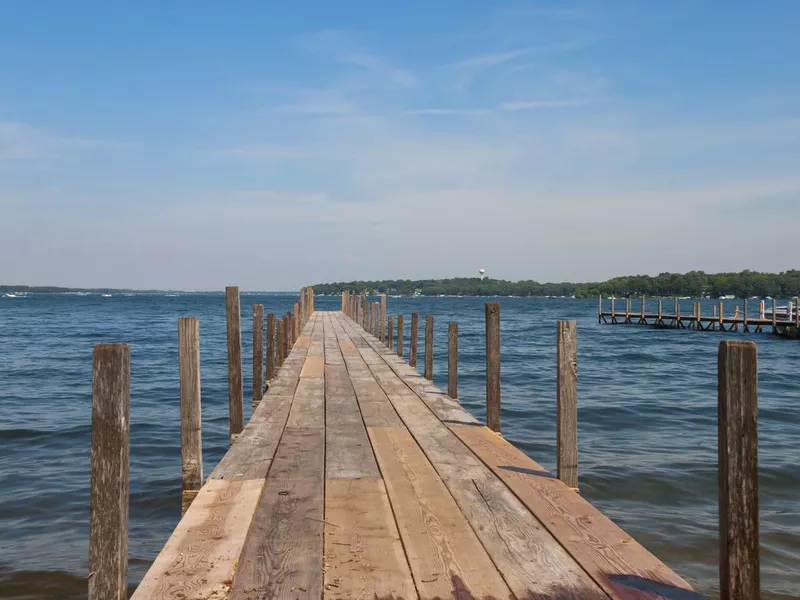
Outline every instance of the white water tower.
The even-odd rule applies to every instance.
[[[486,270],[484,268],[480,268],[478,272],[479,272],[481,281],[485,280],[484,279],[485,274]]]

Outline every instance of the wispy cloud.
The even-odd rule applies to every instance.
[[[574,99],[570,100],[549,100],[504,102],[497,107],[504,111],[520,111],[555,108],[562,108],[582,106],[594,101],[590,99]]]
[[[474,67],[487,67],[500,65],[531,52],[531,49],[518,49],[510,51],[490,53],[471,57],[454,63],[455,67],[465,68]]]
[[[58,135],[25,123],[4,121],[0,121],[0,161],[53,159],[66,156],[68,152],[77,150],[125,148],[132,145],[114,141],[88,139]]]
[[[375,56],[358,52],[339,55],[336,59],[339,63],[349,64],[360,67],[370,72],[385,82],[395,85],[405,87],[415,87],[419,85],[419,79],[412,73],[408,70],[387,65]]]
[[[307,156],[307,152],[300,147],[274,144],[252,144],[218,150],[215,155],[224,158],[240,159],[252,161],[273,161],[299,159]]]

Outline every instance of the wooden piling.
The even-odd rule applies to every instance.
[[[433,380],[433,346],[434,324],[434,319],[433,315],[426,315],[425,338],[425,352],[424,375],[425,378],[431,381]]]
[[[772,297],[772,324],[773,328],[775,328],[777,324],[776,309],[776,299]]]
[[[720,331],[724,331],[724,305],[722,300],[720,300],[719,303],[719,311],[718,309],[719,317],[719,323]]]
[[[557,477],[570,487],[577,489],[578,485],[578,453],[577,430],[577,329],[575,321],[557,321]]]
[[[598,294],[598,323],[602,323],[602,294]]]
[[[255,304],[253,308],[253,407],[255,408],[259,404],[264,392],[263,381],[263,360],[264,350],[263,346],[264,326],[263,320],[264,308],[263,304]]]
[[[287,311],[287,312],[284,318],[285,320],[284,337],[285,345],[284,354],[284,358],[288,358],[289,354],[290,354],[293,343],[292,339],[293,335],[292,324],[293,321],[291,311]]]
[[[201,434],[201,384],[199,330],[199,320],[193,317],[181,317],[178,321],[181,436],[182,514],[186,511],[202,486],[203,481],[202,443]]]
[[[313,314],[315,310],[314,301],[315,300],[313,287],[309,287],[309,298],[310,310],[309,315]]]
[[[418,336],[418,329],[419,313],[415,312],[411,314],[410,337],[409,365],[416,368],[417,364]]]
[[[227,337],[228,369],[229,407],[231,441],[243,430],[243,388],[241,342],[241,315],[239,287],[230,285],[226,290],[226,315]]]
[[[500,307],[498,302],[490,302],[485,304],[486,352],[486,426],[496,432],[501,432],[500,404],[501,400],[500,379]]]
[[[718,439],[720,542],[720,600],[757,600],[760,596],[758,498],[758,449],[757,426],[758,400],[757,369],[757,345],[751,342],[723,341],[719,348],[718,371]]]
[[[626,303],[625,318],[627,323],[630,319],[631,307],[631,302],[632,300],[630,295],[629,294],[626,298]]]
[[[392,316],[389,316],[387,320],[388,326],[387,325],[388,333],[387,343],[389,350],[393,350],[393,331],[394,325]]]
[[[611,310],[612,322],[615,322],[615,303],[616,299],[614,295],[612,295],[611,298]]]
[[[765,301],[761,299],[759,307],[759,318],[762,320],[766,319],[765,318]]]
[[[301,327],[300,324],[300,310],[299,303],[295,302],[293,306],[294,312],[293,311],[292,338],[292,344],[294,344],[299,336]]]
[[[387,314],[386,316],[387,304],[386,295],[387,294],[383,293],[380,300],[381,304],[381,333],[380,337],[382,342],[386,343],[386,335],[385,328],[387,321]]]
[[[454,399],[458,399],[458,325],[455,321],[448,324],[448,395]]]
[[[644,322],[646,311],[645,313],[646,305],[646,296],[642,294],[641,301],[641,318]]]
[[[275,371],[275,314],[270,312],[267,316],[267,329],[266,338],[267,342],[266,346],[266,382],[267,386],[274,377]]]
[[[397,341],[396,345],[397,355],[402,358],[404,350],[404,315],[398,315],[397,320]]]
[[[679,298],[676,295],[674,298],[674,305],[675,323],[675,327],[681,327],[680,304]]]
[[[660,296],[658,299],[658,323],[661,324],[663,320],[662,318],[663,312],[663,304],[662,300],[663,300]]]
[[[278,368],[282,367],[285,359],[285,350],[286,346],[285,341],[285,328],[286,322],[284,317],[277,321],[276,344],[276,363]]]
[[[98,344],[93,351],[92,392],[90,525],[88,600],[127,600],[129,476],[130,434],[130,350],[128,344]]]
[[[800,299],[795,296],[794,303],[795,326],[800,330]]]

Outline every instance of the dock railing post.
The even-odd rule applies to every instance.
[[[230,438],[231,444],[243,428],[243,388],[241,342],[241,315],[239,287],[230,285],[226,290],[226,308],[228,371],[228,382],[229,396]]]
[[[267,328],[266,361],[266,381],[267,387],[273,378],[275,373],[275,314],[270,312],[267,316]]]
[[[448,396],[454,399],[458,399],[458,325],[455,321],[448,324]]]
[[[757,345],[751,342],[722,341],[719,348],[718,369],[718,443],[720,542],[720,600],[756,600],[760,597],[758,479],[758,447],[757,424],[758,402],[757,367]]]
[[[674,300],[675,304],[675,313],[676,319],[675,323],[676,327],[680,327],[681,326],[680,303],[679,297],[676,296]]]
[[[432,381],[433,379],[433,347],[434,325],[434,319],[433,315],[426,315],[425,338],[425,352],[424,375],[425,379]]]
[[[612,295],[611,298],[611,313],[612,323],[616,323],[615,308],[615,300],[616,300],[614,295]]]
[[[397,318],[397,346],[396,350],[399,357],[403,358],[404,346],[404,315],[400,314]]]
[[[646,309],[646,296],[642,294],[641,301],[641,319],[643,323],[645,321]]]
[[[409,366],[416,368],[417,364],[418,338],[418,329],[419,313],[415,312],[411,314],[410,335]]]
[[[276,362],[277,368],[281,368],[283,364],[284,360],[285,343],[284,339],[285,335],[285,318],[281,318],[277,323],[276,342]]]
[[[381,324],[381,329],[380,336],[381,342],[386,343],[386,332],[387,316],[386,312],[387,308],[387,303],[386,294],[382,293],[380,298],[381,308],[380,318]]]
[[[393,334],[394,324],[393,317],[389,316],[387,319],[388,327],[387,325],[388,332],[387,343],[389,350],[393,350]]]
[[[772,323],[773,329],[775,328],[777,324],[776,309],[776,300],[773,296],[772,301]]]
[[[577,329],[575,321],[557,321],[557,477],[571,488],[578,489],[578,453],[577,430]]]
[[[127,600],[129,486],[130,482],[129,460],[130,454],[130,350],[128,344],[98,344],[93,351],[92,386],[90,522],[88,600]]]
[[[627,324],[630,320],[631,306],[631,302],[632,300],[630,294],[628,294],[626,298],[626,300],[625,319]]]
[[[500,377],[500,307],[498,302],[487,302],[485,306],[486,352],[486,426],[496,432],[501,432],[500,404],[501,400]]]
[[[765,318],[765,301],[761,299],[759,307],[759,318],[762,320],[766,319]]]
[[[718,309],[719,316],[719,321],[720,331],[724,331],[724,304],[723,300],[719,300],[719,311]]]
[[[287,311],[287,312],[284,318],[285,322],[284,339],[285,343],[284,358],[288,358],[290,354],[293,344],[292,337],[293,339],[293,320],[291,311]]]
[[[187,510],[203,484],[202,440],[201,435],[201,384],[199,330],[199,320],[193,317],[181,317],[178,321],[181,437],[182,511],[182,515]]]
[[[748,302],[747,298],[743,298],[743,331],[748,331],[748,319],[747,315],[748,307]]]
[[[598,294],[598,324],[602,322],[602,294]]]
[[[264,326],[263,320],[264,308],[263,304],[255,304],[253,308],[253,408],[257,407],[263,394],[263,358],[264,350],[263,346]]]
[[[294,312],[293,311],[292,338],[292,343],[293,345],[300,333],[300,310],[299,303],[295,302],[293,306]]]

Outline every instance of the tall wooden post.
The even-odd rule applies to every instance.
[[[241,315],[239,287],[229,285],[226,289],[226,308],[228,368],[229,407],[231,444],[243,428],[243,388],[241,342]]]
[[[397,346],[396,350],[399,357],[403,358],[404,346],[404,315],[398,315],[397,320]]]
[[[274,377],[275,371],[275,314],[270,312],[267,316],[267,333],[266,364],[266,380],[267,386]]]
[[[203,483],[202,443],[201,434],[201,384],[199,330],[199,320],[193,317],[181,317],[178,321],[180,396],[182,479],[182,513],[186,512]]]
[[[415,312],[411,314],[410,337],[409,366],[416,368],[417,364],[418,336],[418,329],[419,313]]]
[[[425,352],[424,377],[429,380],[433,381],[433,346],[434,324],[434,319],[433,315],[426,315],[425,338]]]
[[[93,600],[127,600],[129,482],[130,430],[130,350],[128,344],[97,344],[93,353],[92,390],[90,525],[88,599]]]
[[[387,303],[386,294],[382,293],[380,298],[381,306],[381,332],[380,339],[381,337],[381,342],[386,343],[386,331],[385,329],[387,321],[387,317],[386,313],[387,307]]]
[[[387,343],[389,350],[393,350],[393,331],[394,325],[392,316],[387,317],[388,338]]]
[[[253,407],[255,408],[260,402],[264,391],[263,382],[263,360],[264,350],[263,346],[264,326],[263,320],[264,308],[263,304],[255,304],[253,308]]]
[[[626,296],[626,310],[625,314],[626,322],[630,320],[631,306],[632,300],[630,294]]]
[[[458,325],[455,321],[448,324],[448,396],[454,399],[458,399]]]
[[[772,324],[773,328],[776,327],[777,322],[776,311],[776,300],[773,296],[772,301]]]
[[[757,368],[757,345],[751,342],[722,341],[719,348],[718,373],[718,414],[720,537],[720,596],[722,600],[757,600],[760,596],[758,486],[758,448],[757,425],[758,401]]]
[[[646,296],[642,294],[641,301],[641,319],[643,320],[645,319],[646,311]]]
[[[486,350],[486,426],[497,432],[501,432],[500,404],[501,400],[500,377],[500,307],[498,302],[490,302],[485,304]]]
[[[577,329],[575,321],[557,321],[557,477],[570,487],[578,489],[578,452],[577,429]]]
[[[282,367],[284,361],[285,343],[285,318],[281,318],[277,323],[276,344],[276,354],[277,366],[278,368]]]
[[[612,295],[611,300],[611,310],[612,322],[616,321],[615,320],[615,300],[616,300],[614,295]]]
[[[719,303],[719,319],[720,331],[724,330],[724,305],[722,300],[720,300]]]
[[[309,315],[310,315],[315,311],[314,300],[314,291],[313,287],[309,287],[309,295],[310,311]]]
[[[293,324],[293,329],[292,344],[294,344],[299,336],[301,327],[300,320],[300,308],[298,303],[294,303]]]
[[[764,321],[765,317],[765,301],[761,299],[759,306],[759,319]]]
[[[675,325],[676,327],[680,327],[681,320],[680,309],[680,302],[678,297],[676,296],[674,300],[675,304],[675,314],[676,318]]]
[[[286,358],[290,355],[293,344],[292,338],[293,336],[293,320],[292,316],[291,311],[287,311],[287,312],[284,318],[286,322],[285,327],[285,333],[284,337],[285,343],[284,357]]]
[[[598,294],[598,323],[602,323],[602,294]]]

